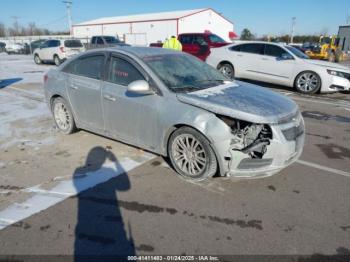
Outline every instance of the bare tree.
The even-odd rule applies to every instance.
[[[5,37],[6,35],[6,28],[4,24],[2,23],[0,23],[0,37]]]
[[[36,33],[37,27],[36,29],[36,24],[34,22],[30,22],[29,24],[28,22],[28,28],[27,33],[32,36],[33,35],[37,34]]]

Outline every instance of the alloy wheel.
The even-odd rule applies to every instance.
[[[36,63],[39,64],[41,63],[41,61],[38,55],[36,55],[35,58],[34,58]]]
[[[298,77],[297,84],[298,89],[306,93],[310,93],[316,90],[319,86],[319,78],[315,73],[307,72],[305,73],[304,73]]]
[[[201,174],[205,170],[207,163],[207,159],[205,151],[203,145],[193,136],[189,134],[183,134],[176,137],[172,145],[172,153],[175,163],[180,170],[186,174],[191,177],[195,177]]]
[[[61,130],[65,130],[69,129],[71,124],[72,124],[71,121],[70,115],[67,108],[64,103],[59,102],[54,104],[54,117],[57,125]]]
[[[55,65],[58,66],[60,65],[60,61],[58,57],[59,56],[55,56],[54,61]]]
[[[229,78],[233,78],[233,72],[232,68],[228,65],[224,64],[226,65],[222,65],[219,69],[220,72],[225,76]]]

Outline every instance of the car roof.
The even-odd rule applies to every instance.
[[[114,52],[125,53],[130,54],[142,59],[142,58],[150,56],[162,55],[171,54],[180,54],[178,53],[185,54],[183,53],[178,51],[174,51],[174,50],[157,47],[144,47],[124,46],[120,46],[116,47],[102,48],[90,50],[84,53],[90,53],[106,51],[110,52]]]
[[[236,42],[235,44],[235,41],[232,45],[248,44],[269,44],[273,45],[282,46],[282,47],[288,45],[284,43],[275,42],[259,41],[239,41],[241,42]]]

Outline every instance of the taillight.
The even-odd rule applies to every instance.
[[[63,54],[65,52],[65,48],[64,47],[60,47],[60,50]]]
[[[48,79],[48,75],[46,73],[44,76],[44,83],[46,83]]]

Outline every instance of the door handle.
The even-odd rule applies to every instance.
[[[104,97],[106,100],[115,101],[116,101],[116,98],[112,96],[108,95],[104,95]]]
[[[243,57],[243,55],[239,54],[236,55],[239,57]]]
[[[267,61],[269,59],[267,58],[262,58],[262,60]]]
[[[78,88],[76,85],[72,84],[71,83],[70,88],[77,90]]]

